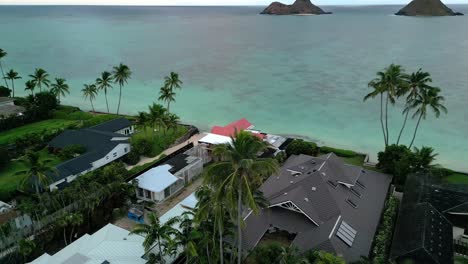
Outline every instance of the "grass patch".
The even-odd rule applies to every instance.
[[[7,197],[18,188],[20,182],[29,168],[28,167],[27,163],[19,159],[16,159],[7,164],[5,168],[0,171],[0,197]],[[40,161],[50,166],[55,166],[62,162],[60,158],[54,155],[49,153],[46,149],[42,149],[42,150],[38,152],[40,157]]]
[[[33,132],[50,131],[60,129],[67,127],[76,123],[76,121],[59,119],[51,119],[37,122],[29,124],[19,127],[6,131],[0,133],[0,145],[4,145],[13,143],[18,138],[26,135]]]
[[[454,264],[468,264],[468,258],[466,258],[462,256],[455,256],[454,260]]]
[[[187,127],[183,126],[178,126],[177,129],[170,129],[165,132],[161,130],[155,131],[150,127],[145,127],[144,130],[137,133],[132,136],[132,138],[137,139],[142,138],[147,140],[152,143],[151,148],[151,152],[150,157],[154,157],[158,155],[166,149],[178,139],[188,132]]]
[[[353,157],[342,157],[342,158],[346,164],[347,163],[353,165],[362,167],[364,162],[365,156],[361,155],[357,155]]]
[[[467,174],[459,173],[454,173],[444,178],[444,181],[448,183],[457,184],[468,184],[468,176]]]

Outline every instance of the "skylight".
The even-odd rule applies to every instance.
[[[350,247],[351,247],[354,241],[354,239],[357,233],[355,229],[354,229],[344,221],[342,221],[340,227],[339,227],[337,232],[336,235],[338,237]]]

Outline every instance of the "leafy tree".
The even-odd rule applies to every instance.
[[[58,219],[58,223],[63,229],[63,236],[65,245],[72,243],[74,232],[75,227],[81,225],[83,222],[83,215],[80,213],[67,213],[62,216],[62,217]],[[71,227],[68,240],[67,239],[67,229],[69,228]]]
[[[146,132],[146,129],[145,129],[148,123],[150,118],[149,117],[148,113],[144,112],[138,112],[138,116],[136,122],[137,126]]]
[[[175,102],[175,97],[176,93],[166,84],[167,85],[160,88],[159,97],[158,99],[162,101],[167,103],[167,107],[169,113],[170,105],[171,102]]]
[[[439,117],[441,113],[447,113],[447,108],[443,104],[445,98],[439,95],[440,89],[433,87],[428,88],[424,89],[410,102],[408,107],[416,110],[414,114],[413,113],[413,118],[419,116],[416,127],[415,128],[413,137],[409,147],[411,148],[414,142],[420,123],[421,119],[426,119],[429,109],[433,111],[436,118],[440,118]]]
[[[242,131],[235,134],[235,136],[232,140],[232,144],[218,145],[214,151],[221,161],[213,164],[206,171],[205,182],[217,187],[218,197],[225,197],[226,203],[230,209],[232,215],[237,217],[237,262],[240,264],[242,260],[242,228],[243,222],[242,215],[242,211],[244,207],[250,208],[254,213],[258,213],[259,208],[254,196],[255,191],[266,177],[275,173],[278,169],[278,163],[273,159],[258,158],[257,154],[266,148],[265,143],[261,141],[256,137],[245,131]]]
[[[305,154],[306,155],[316,156],[318,153],[318,148],[316,144],[312,142],[307,142],[301,139],[295,139],[287,146],[286,151],[286,152],[288,156],[293,155]]]
[[[168,241],[172,239],[171,235],[175,234],[175,229],[171,226],[176,222],[175,218],[170,219],[164,224],[161,223],[156,213],[150,213],[148,216],[149,224],[136,224],[130,234],[144,235],[145,237],[143,244],[146,253],[154,246],[158,247],[159,260],[163,260],[163,240]]]
[[[43,85],[47,87],[49,87],[50,83],[49,78],[48,80],[49,75],[44,69],[40,68],[36,68],[34,74],[28,76],[34,79],[33,80],[35,85],[35,87],[39,87],[39,91],[42,92],[42,87]]]
[[[55,96],[56,94],[58,102],[60,102],[60,97],[63,96],[63,97],[67,96],[65,95],[70,93],[68,84],[67,84],[65,79],[61,78],[55,78],[55,84],[54,82],[51,86],[51,91]]]
[[[252,258],[256,264],[267,264],[276,263],[276,262],[280,257],[283,247],[278,243],[270,243],[272,244],[264,245],[260,245],[254,248],[254,250],[250,253],[249,258]]]
[[[92,107],[92,111],[95,112],[94,106],[93,103],[93,99],[94,101],[97,95],[97,89],[95,84],[85,84],[83,89],[81,90],[85,99],[89,99]]]
[[[32,151],[28,151],[22,159],[27,163],[29,168],[21,182],[21,186],[24,187],[31,183],[35,186],[35,191],[38,196],[40,192],[40,188],[44,188],[48,185],[50,181],[48,173],[54,172],[55,169],[47,165],[40,161],[40,157],[38,153]]]
[[[3,77],[11,81],[12,89],[12,97],[15,97],[15,91],[14,80],[20,79],[22,78],[17,72],[12,69],[6,73],[6,77]]]
[[[112,74],[109,72],[105,71],[101,73],[101,77],[96,79],[96,86],[98,90],[100,90],[104,91],[105,97],[106,102],[107,112],[110,113],[109,108],[107,96],[107,91],[112,88]]]
[[[382,152],[378,152],[378,161],[377,168],[382,169],[386,173],[394,175],[394,182],[400,185],[404,184],[406,177],[412,170],[412,165],[414,162],[414,156],[410,149],[403,145],[396,145],[394,144],[389,146]]]
[[[0,97],[10,97],[11,93],[11,90],[8,88],[4,86],[0,85]]]
[[[122,92],[122,88],[127,82],[131,77],[132,72],[128,66],[121,63],[117,66],[113,66],[113,73],[114,81],[119,84],[119,99],[117,111],[117,116],[119,113],[120,105]]]
[[[345,263],[344,259],[340,257],[330,253],[323,251],[319,251],[315,253],[316,255],[315,259],[314,264],[345,264]]]
[[[281,248],[279,257],[276,262],[280,264],[309,264],[307,260],[304,256],[299,255],[299,251],[297,247],[291,246],[293,247],[283,247]]]
[[[398,139],[396,144],[398,145],[400,141],[401,137],[406,125],[407,121],[411,108],[411,104],[417,97],[420,91],[425,89],[432,88],[427,84],[432,82],[429,72],[424,72],[420,69],[415,73],[407,74],[402,77],[406,83],[406,85],[401,86],[397,93],[399,98],[400,97],[407,95],[406,100],[406,106],[403,112],[405,116],[403,124],[399,134]]]
[[[24,262],[26,263],[28,256],[30,256],[34,251],[36,247],[36,245],[34,242],[34,241],[27,239],[22,239],[19,241],[18,250],[19,252],[23,257]]]
[[[0,49],[0,70],[2,74],[2,76],[4,79],[6,87],[9,88],[8,84],[5,78],[5,75],[3,69],[2,63],[2,59],[6,57],[7,56],[7,52],[2,49]]]
[[[27,81],[26,81],[25,85],[25,89],[23,90],[28,91],[30,91],[32,96],[34,96],[34,92],[36,85],[34,81],[33,80],[29,80]]]
[[[166,113],[163,118],[163,120],[165,127],[167,130],[172,129],[175,131],[177,129],[179,122],[179,118],[176,114],[170,113]]]
[[[153,104],[149,106],[149,120],[152,125],[153,131],[153,138],[155,135],[155,129],[157,125],[160,129],[161,126],[164,126],[164,120],[166,113],[167,109],[165,109],[162,105],[153,103]]]
[[[196,228],[193,221],[194,217],[194,211],[185,211],[181,216],[176,218],[175,222],[179,224],[180,231],[176,230],[175,235],[174,243],[176,250],[180,246],[183,250],[182,254],[186,257],[186,264],[190,263],[190,257],[197,257],[196,240],[204,235],[198,230]]]

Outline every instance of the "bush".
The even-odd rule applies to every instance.
[[[377,168],[382,170],[386,173],[391,174],[394,176],[393,180],[395,184],[400,185],[404,185],[407,175],[412,172],[412,168],[415,159],[413,154],[410,149],[403,145],[390,145],[382,152],[378,152],[378,161]]]
[[[123,159],[123,160],[126,164],[133,165],[137,164],[138,163],[140,159],[140,155],[134,151],[132,149]]]
[[[395,196],[391,196],[388,201],[383,214],[376,236],[374,240],[374,245],[372,253],[373,255],[373,263],[378,264],[384,264],[388,262],[389,253],[390,247],[392,240],[392,236],[398,210],[398,200]]]
[[[316,144],[312,142],[307,142],[301,139],[295,139],[287,146],[286,151],[286,152],[288,156],[293,155],[297,155],[301,154],[315,156],[318,154],[318,148]]]
[[[325,154],[333,152],[334,153],[338,156],[341,157],[354,157],[358,155],[360,155],[359,154],[351,150],[347,150],[343,149],[334,148],[326,146],[322,146],[321,148],[320,146],[320,152]]]
[[[131,152],[133,152],[137,155],[142,156],[147,156],[147,157],[151,156],[152,148],[152,142],[147,138],[135,138],[131,140]]]
[[[0,86],[0,97],[10,97],[11,91],[11,90],[4,86]]]
[[[268,264],[275,263],[278,259],[281,254],[282,248],[281,244],[276,243],[272,243],[268,245],[262,245],[255,248],[251,253],[250,258],[252,258],[256,264]]]
[[[76,144],[75,144],[64,147],[58,154],[58,156],[63,160],[68,160],[73,158],[77,155],[78,155],[82,154],[86,152],[86,148],[84,146]]]

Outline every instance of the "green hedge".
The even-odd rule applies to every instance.
[[[386,206],[376,235],[374,240],[373,257],[373,264],[384,264],[388,263],[389,253],[390,247],[392,242],[392,238],[393,232],[398,210],[398,206],[399,202],[397,198],[393,196],[391,196],[388,201]]]
[[[341,157],[354,157],[358,155],[360,155],[356,152],[351,150],[340,149],[326,146],[322,146],[321,148],[320,146],[320,152],[326,154],[332,152]]]

